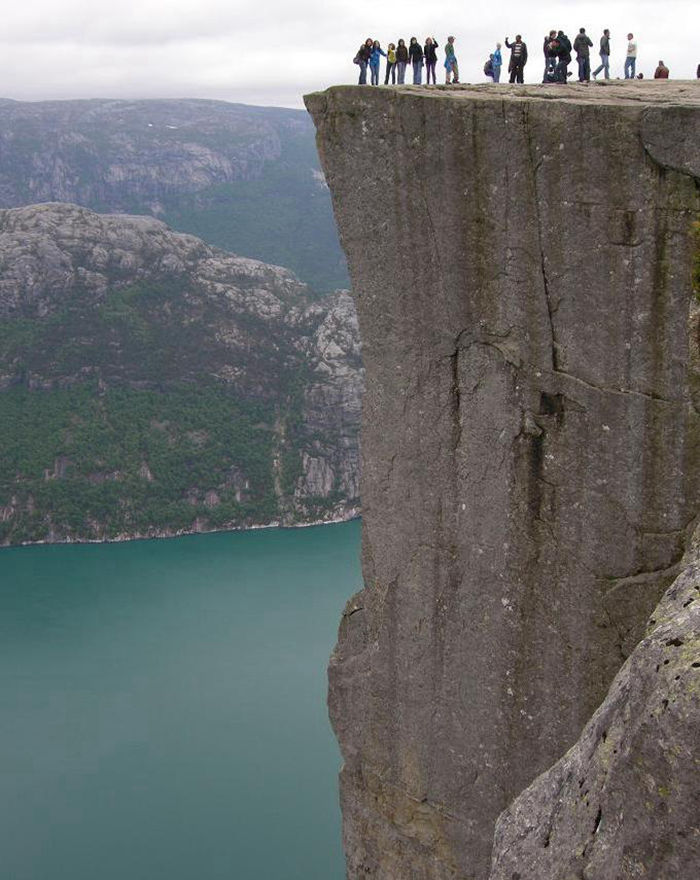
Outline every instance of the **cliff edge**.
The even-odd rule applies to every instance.
[[[307,97],[350,271],[360,324],[367,383],[362,427],[363,590],[347,604],[330,668],[330,710],[344,758],[341,788],[348,876],[421,880],[488,877],[495,820],[514,798],[573,745],[644,632],[645,621],[676,576],[698,504],[699,445],[697,326],[692,297],[693,225],[700,208],[700,91],[695,84],[629,83],[585,87],[337,88]]]

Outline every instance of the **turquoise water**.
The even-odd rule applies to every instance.
[[[123,544],[19,548],[0,551],[0,873],[9,880],[319,880],[339,880],[344,876],[336,779],[340,759],[327,720],[325,670],[344,602],[359,586],[359,523],[298,530],[271,530]]]

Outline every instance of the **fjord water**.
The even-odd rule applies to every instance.
[[[325,703],[325,669],[344,602],[360,586],[358,522],[296,530],[269,530],[106,545],[28,547],[0,551],[0,847],[3,877],[22,880],[331,880],[344,877],[336,778],[340,759],[329,727]]]

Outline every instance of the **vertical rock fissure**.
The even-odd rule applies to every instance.
[[[559,372],[560,368],[559,357],[559,347],[554,320],[554,311],[550,291],[550,285],[547,270],[547,261],[545,252],[543,222],[540,204],[540,195],[538,181],[538,175],[542,162],[536,158],[536,149],[532,135],[530,117],[530,103],[525,103],[523,110],[523,127],[526,137],[533,198],[533,208],[535,215],[535,223],[539,255],[542,284],[551,338],[551,360],[553,372]]]

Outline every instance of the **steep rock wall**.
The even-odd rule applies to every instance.
[[[700,781],[697,749],[700,724],[700,557],[697,532],[695,544],[683,570],[652,615],[647,633],[613,681],[608,696],[587,725],[578,743],[550,770],[542,775],[502,814],[497,823],[490,880],[585,878],[612,880],[641,877],[663,880],[670,878],[695,880],[700,870]]]
[[[330,709],[344,758],[341,791],[349,878],[480,878],[487,875],[495,819],[514,797],[571,746],[643,632],[643,623],[677,572],[689,523],[697,512],[699,416],[691,398],[690,365],[697,356],[697,334],[688,336],[694,221],[698,211],[700,107],[694,86],[634,85],[597,88],[334,89],[307,97],[357,300],[367,379],[362,431],[363,589],[347,606],[330,668]]]

